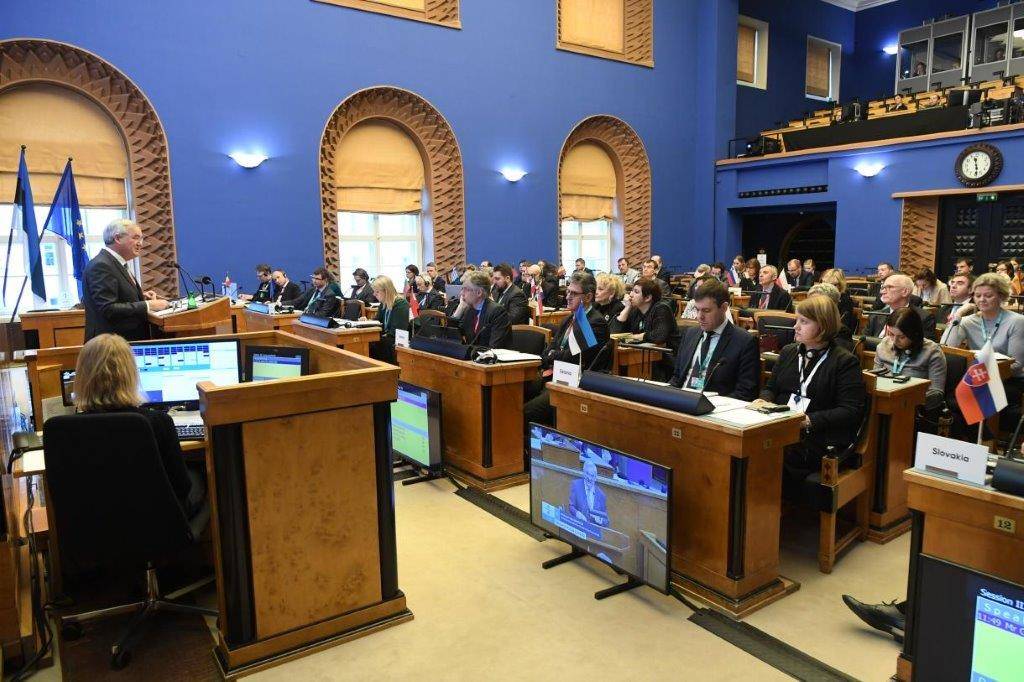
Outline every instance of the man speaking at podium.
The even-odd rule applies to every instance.
[[[606,498],[605,494],[597,487],[597,468],[594,462],[588,460],[583,467],[583,477],[573,481],[570,489],[569,502],[569,511],[575,518],[604,527],[609,526]]]
[[[83,280],[83,304],[85,308],[85,342],[103,333],[115,333],[130,341],[150,338],[149,311],[162,311],[170,305],[151,290],[143,292],[129,267],[129,262],[139,256],[143,242],[142,230],[133,220],[119,219],[108,224],[103,231],[104,248],[86,265]]]

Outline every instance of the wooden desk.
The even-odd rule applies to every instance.
[[[612,373],[620,376],[624,376],[647,379],[652,379],[652,365],[662,359],[662,353],[658,351],[622,346],[617,339],[612,339]]]
[[[907,620],[903,650],[897,660],[897,679],[911,681],[915,649],[914,622],[918,606],[916,602],[918,564],[922,555],[944,560],[1024,587],[1024,498],[940,478],[909,469],[904,475],[913,519],[908,587]],[[996,529],[996,517],[1014,520],[1014,531]]]
[[[537,314],[536,319],[536,324],[540,326],[550,325],[556,328],[567,318],[571,316],[571,311],[564,309],[558,310],[544,311]]]
[[[232,329],[232,333],[240,333],[248,331],[244,314],[246,302],[242,301],[237,301],[231,304],[230,309]]]
[[[231,328],[230,300],[226,297],[219,297],[211,301],[200,303],[194,310],[183,310],[166,314],[149,312],[149,320],[152,325],[162,331],[164,335],[176,337],[191,336],[201,336],[229,332]]]
[[[245,308],[243,311],[243,317],[247,331],[272,331],[277,330],[289,332],[295,321],[301,316],[301,312],[268,314],[258,312]]]
[[[728,425],[709,417],[696,417],[551,383],[549,391],[559,430],[672,468],[671,581],[676,588],[740,619],[796,590],[800,585],[779,575],[779,543],[782,454],[783,446],[798,442],[803,416],[786,413],[767,423],[745,428]]]
[[[910,516],[907,507],[907,491],[902,472],[913,465],[915,439],[915,416],[917,406],[923,404],[930,382],[925,379],[911,379],[905,384],[896,384],[890,379],[878,377],[873,397],[870,431],[877,436],[872,445],[875,449],[875,477],[867,539],[882,545],[906,532],[910,526]]]
[[[396,350],[402,380],[441,393],[444,449],[443,461],[452,475],[484,490],[495,490],[516,485],[526,481],[528,476],[524,471],[524,384],[536,378],[540,360],[488,365],[459,360],[398,346]]]
[[[337,328],[327,329],[296,321],[292,326],[291,332],[298,336],[365,356],[369,356],[370,343],[379,341],[381,337],[381,327],[365,328]]]
[[[21,325],[23,332],[35,331],[38,337],[38,345],[30,347],[49,348],[60,346],[79,345],[84,344],[85,322],[84,308],[56,311],[27,311],[20,314]]]

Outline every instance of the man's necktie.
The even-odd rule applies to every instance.
[[[759,302],[759,307],[761,310],[765,310],[768,308],[769,296],[769,292],[762,292],[761,298]]]

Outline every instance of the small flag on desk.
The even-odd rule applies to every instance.
[[[569,333],[569,338],[568,343],[573,355],[580,355],[583,350],[590,349],[598,344],[597,340],[583,305],[578,305],[573,314],[573,321]]]
[[[416,295],[412,295],[409,300],[411,317],[414,319],[418,317],[419,311],[419,304]]]
[[[975,424],[994,415],[1007,406],[1008,403],[990,340],[976,354],[977,362],[969,367],[955,391],[956,399],[967,424]]]

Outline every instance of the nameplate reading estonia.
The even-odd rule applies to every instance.
[[[552,380],[557,383],[569,386],[574,388],[578,388],[581,375],[580,366],[575,364],[556,360],[553,364],[553,371]]]
[[[978,485],[984,485],[988,448],[979,445],[925,433],[918,433],[915,463],[914,468],[921,471],[949,476],[961,481]]]

